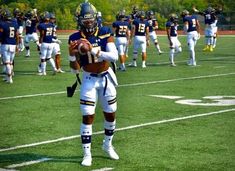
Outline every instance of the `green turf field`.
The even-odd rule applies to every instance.
[[[159,36],[160,46],[165,53],[159,56],[152,44],[148,50],[147,68],[141,69],[141,59],[139,55],[137,68],[128,67],[126,72],[116,72],[119,83],[117,90],[118,95],[117,128],[113,144],[120,157],[119,161],[114,161],[107,158],[101,148],[103,136],[103,117],[101,109],[97,107],[97,113],[93,129],[92,145],[93,163],[92,167],[82,167],[80,163],[82,159],[82,153],[79,132],[81,120],[81,114],[79,108],[79,90],[72,99],[66,97],[66,86],[72,85],[75,80],[75,76],[71,74],[68,66],[67,35],[62,35],[60,39],[64,42],[61,47],[62,51],[62,68],[68,72],[62,74],[52,75],[50,63],[47,64],[47,76],[36,76],[39,60],[35,44],[31,43],[31,58],[24,58],[25,52],[15,57],[15,75],[13,84],[7,84],[0,80],[0,171],[8,170],[55,171],[76,171],[80,170],[89,171],[95,170],[103,171],[107,170],[124,171],[192,171],[235,171],[235,165],[235,49],[235,36],[219,36],[215,52],[203,52],[204,42],[203,36],[197,43],[196,52],[197,67],[186,66],[188,55],[185,36],[179,36],[184,51],[175,58],[177,67],[170,67],[168,57],[168,44],[166,36]],[[132,51],[130,46],[128,62],[131,61]]]

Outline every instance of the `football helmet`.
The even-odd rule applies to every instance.
[[[119,10],[118,16],[119,21],[120,20],[124,18],[125,18],[125,10],[121,10],[120,12]]]
[[[175,23],[178,22],[178,16],[174,13],[172,13],[169,15],[169,19],[170,21]]]
[[[147,11],[147,16],[149,19],[153,19],[154,17],[154,13],[151,9],[150,11]]]
[[[184,16],[189,15],[189,11],[187,10],[183,10],[181,13],[181,17],[186,17]]]
[[[14,17],[18,17],[21,13],[20,9],[19,8],[15,8],[13,11],[13,13]]]
[[[86,33],[88,34],[92,34],[96,30],[98,26],[97,21],[97,13],[96,9],[91,3],[87,2],[81,4],[80,5],[77,9],[76,13],[78,17],[78,24],[81,30]]]
[[[139,10],[138,15],[140,19],[144,19],[146,15],[145,11],[140,11]]]
[[[6,21],[12,20],[12,17],[11,12],[7,9],[3,9],[1,13],[2,17],[3,20]]]
[[[49,21],[51,16],[49,12],[47,11],[46,11],[40,14],[40,20],[41,22],[48,21]]]

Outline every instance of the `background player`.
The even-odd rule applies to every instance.
[[[196,16],[194,15],[190,15],[188,10],[183,10],[181,14],[181,15],[183,19],[184,27],[184,31],[187,35],[187,41],[190,57],[188,63],[188,65],[192,66],[196,66],[195,53],[195,46],[197,42],[197,41],[200,37],[200,25],[198,20]]]
[[[157,35],[158,23],[154,15],[154,12],[150,10],[150,11],[147,12],[147,20],[149,24],[149,34],[150,38],[154,44],[155,48],[157,49],[159,54],[161,55],[163,53],[160,48],[159,41],[158,43]]]
[[[122,10],[118,13],[117,17],[117,21],[116,21],[111,25],[113,26],[116,38],[116,45],[118,50],[120,62],[120,67],[119,67],[121,71],[125,71],[126,69],[125,65],[126,57],[126,53],[125,53],[129,43],[130,43],[130,35],[129,24],[126,20],[125,22],[125,12],[126,11]]]
[[[181,44],[178,39],[177,26],[178,28],[178,16],[175,14],[173,13],[169,15],[169,19],[167,23],[166,24],[167,38],[168,36],[170,51],[170,62],[171,66],[176,66],[174,60],[175,54],[182,52]]]
[[[141,48],[142,56],[142,68],[146,68],[146,62],[147,56],[146,51],[147,43],[149,46],[149,25],[147,21],[145,19],[145,13],[144,11],[140,11],[139,13],[140,19],[135,19],[133,22],[131,34],[131,40],[134,35],[134,40],[133,45],[134,43],[133,54],[133,60],[131,64],[129,66],[137,67],[137,62],[136,62],[138,55],[138,51],[139,47]]]

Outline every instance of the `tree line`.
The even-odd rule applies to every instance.
[[[133,6],[137,6],[139,10],[143,10],[146,11],[150,10],[154,11],[159,24],[160,29],[163,29],[165,27],[165,23],[170,13],[175,13],[179,15],[185,9],[191,11],[193,6],[200,10],[205,10],[209,6],[216,8],[223,8],[223,13],[228,14],[230,13],[235,14],[235,5],[234,0],[88,0],[98,9],[96,10],[101,11],[104,22],[104,24],[109,25],[113,22],[118,11],[125,9],[126,13],[131,14]],[[24,12],[36,8],[39,13],[46,11],[52,12],[56,15],[58,28],[61,29],[76,29],[77,25],[74,15],[76,11],[77,6],[85,0],[82,0],[28,0],[0,0],[0,4],[1,8],[7,8],[13,11],[14,8],[18,8]],[[235,15],[228,16],[230,17],[225,17],[225,21],[235,23]]]

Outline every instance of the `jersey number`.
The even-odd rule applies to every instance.
[[[145,32],[145,24],[139,24],[138,32],[143,33]]]
[[[10,38],[14,38],[15,36],[15,28],[13,27],[9,27],[10,33],[9,31],[9,36]]]
[[[87,54],[88,58],[88,63],[90,64],[99,62],[98,61],[98,57],[91,54],[91,52],[88,52]],[[101,48],[99,47],[92,47],[98,49],[100,52]]]
[[[119,30],[118,34],[121,35],[125,35],[127,30],[127,26],[119,26]]]

